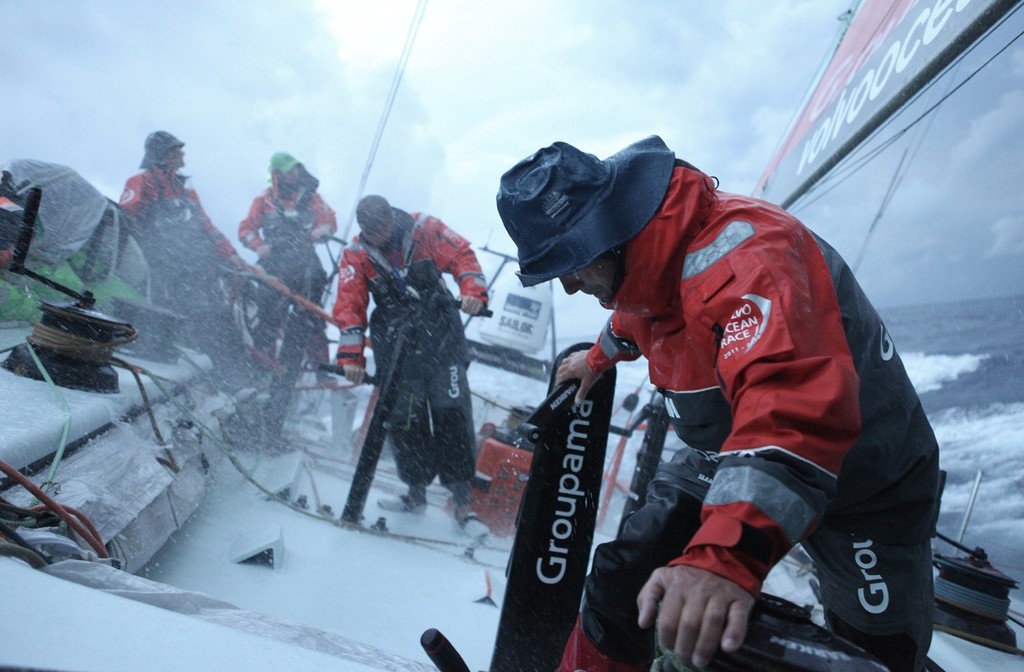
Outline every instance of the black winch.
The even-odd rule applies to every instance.
[[[1010,601],[1008,593],[1018,585],[1017,581],[995,569],[988,560],[984,549],[976,548],[969,552],[968,557],[951,557],[935,554],[932,562],[939,571],[935,581],[935,610],[933,619],[937,629],[993,648],[1016,651],[1016,635],[1008,625]]]
[[[41,302],[42,317],[27,338],[28,343],[16,346],[1,366],[18,375],[37,380],[47,379],[34,358],[34,353],[54,384],[62,387],[104,393],[115,393],[119,391],[118,376],[111,363],[115,348],[135,339],[138,332],[129,324],[118,321],[93,309],[76,304],[59,304]]]
[[[62,304],[44,302],[40,304],[42,316],[25,343],[15,347],[1,366],[19,375],[37,380],[51,379],[58,386],[95,392],[114,393],[119,391],[118,377],[111,364],[115,348],[136,339],[138,332],[130,325],[92,309],[96,299],[90,291],[77,292],[29,269],[25,265],[33,237],[42,194],[41,188],[29,188],[23,207],[22,225],[15,244],[13,258],[7,268],[9,272],[23,275],[75,299],[76,303]]]
[[[888,669],[875,658],[854,644],[813,623],[808,609],[773,595],[762,594],[751,615],[744,643],[736,653],[729,654],[719,651],[707,667],[700,668],[700,672],[832,672],[884,672]],[[682,664],[673,655],[662,656],[662,672],[696,672],[696,668]]]

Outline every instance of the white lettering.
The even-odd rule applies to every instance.
[[[585,442],[587,438],[586,431],[589,425],[589,421],[581,418],[577,418],[570,423],[569,434],[567,441],[567,448],[571,450],[584,451],[586,447],[585,443],[581,444],[577,442]]]
[[[869,94],[869,99],[875,99],[887,83],[895,67],[899,54],[899,44],[893,44],[886,53],[875,74]]]
[[[450,384],[448,392],[448,396],[454,399],[460,397],[459,374],[458,369],[456,365],[451,365],[449,368]]]
[[[552,536],[557,539],[563,541],[569,538],[572,534],[573,530],[573,526],[571,522],[563,518],[558,518],[552,526]],[[575,513],[575,500],[570,500],[572,510],[570,515]],[[566,549],[555,549],[552,543],[552,550],[568,550]],[[559,501],[563,501],[561,497]]]
[[[582,469],[584,465],[584,455],[577,455],[567,454],[563,459],[563,467],[578,474]]]
[[[758,326],[759,322],[758,318],[746,318],[743,319],[727,323],[724,329],[724,333],[735,333],[749,328]]]
[[[749,332],[745,331],[738,334],[729,335],[722,340],[722,348],[729,346],[735,342],[745,340],[750,336]]]
[[[869,70],[853,85],[853,79],[867,60],[873,56],[905,16],[898,16],[875,34],[871,41],[854,60],[848,59],[839,64],[831,78],[819,87],[820,94],[808,105],[808,117],[812,123],[818,120],[828,107],[835,103],[832,115],[822,120],[813,134],[804,140],[796,172],[799,176],[807,166],[815,163],[817,158],[840,133],[842,128],[855,122],[865,103],[876,99],[889,89],[893,72],[902,73],[919,54],[919,46],[933,43],[948,27],[951,16],[962,11],[970,4],[970,0],[935,0],[931,7],[922,8],[910,23],[904,36],[891,44],[876,68]],[[907,11],[914,7],[912,2]]]
[[[549,408],[553,409],[558,407],[566,398],[575,394],[576,390],[575,386],[571,386],[568,388],[554,400],[549,404]]]
[[[564,577],[567,563],[565,558],[549,557],[547,560],[547,565],[556,568],[556,573],[553,575],[549,575],[544,572],[544,566],[545,558],[538,558],[536,566],[536,576],[544,583],[550,585],[559,583]]]
[[[563,474],[559,481],[559,493],[581,498],[584,494],[580,487],[580,482],[579,477],[573,474]]]
[[[870,84],[874,77],[874,70],[869,70],[865,75],[852,94],[849,110],[845,118],[847,124],[851,123],[855,120],[867,99],[870,91]]]
[[[515,332],[518,334],[533,335],[534,323],[524,320],[502,316],[499,321],[499,328]]]
[[[821,648],[813,646],[804,642],[799,642],[787,639],[777,635],[770,636],[770,642],[779,646],[827,660],[848,661],[852,661],[849,655],[844,652],[825,648]]]
[[[738,309],[732,314],[731,319],[735,320],[744,315],[750,315],[752,311],[751,305],[748,303],[746,303]]]
[[[537,558],[535,572],[538,579],[543,583],[550,585],[557,584],[564,578],[568,561],[569,547],[555,542],[562,542],[572,537],[575,531],[575,520],[580,502],[586,497],[578,474],[584,468],[584,458],[586,453],[590,421],[586,419],[593,413],[593,401],[586,400],[576,407],[576,415],[570,423],[562,465],[563,472],[559,479],[557,503],[554,513],[555,517],[551,524],[549,543],[546,555]],[[549,572],[550,567],[557,570],[553,573]]]
[[[858,600],[865,611],[872,614],[882,614],[889,606],[889,594],[887,585],[880,574],[870,573],[866,570],[873,569],[877,564],[877,556],[871,548],[873,541],[868,540],[863,542],[854,542],[852,546],[855,550],[854,559],[868,585],[866,590],[862,587],[857,590]],[[875,598],[869,600],[869,596]]]
[[[953,11],[947,7],[951,4],[952,0],[938,0],[932,9],[926,27],[924,34],[924,44],[929,44],[937,37],[953,12]]]
[[[883,361],[890,361],[895,353],[894,343],[891,338],[883,325],[881,328],[881,357]]]

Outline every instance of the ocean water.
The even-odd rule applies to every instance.
[[[1024,295],[1003,298],[880,309],[936,433],[940,446],[940,465],[947,475],[938,525],[939,533],[960,540],[966,547],[984,549],[995,569],[1024,584]],[[948,543],[935,539],[935,550],[945,555],[963,555]],[[973,505],[970,500],[980,473],[980,483]],[[1019,587],[1014,593],[1021,597],[1024,593]]]

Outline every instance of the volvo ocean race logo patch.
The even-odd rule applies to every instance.
[[[724,326],[720,347],[722,360],[748,352],[760,339],[767,325],[771,310],[771,301],[758,295],[748,294],[743,297],[739,305],[732,313]]]

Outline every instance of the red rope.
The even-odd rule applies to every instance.
[[[4,461],[0,459],[0,470],[18,482],[44,504],[46,508],[52,511],[68,524],[76,533],[94,549],[99,557],[104,558],[110,557],[96,529],[83,514],[69,507],[65,507],[54,500],[19,471]]]

